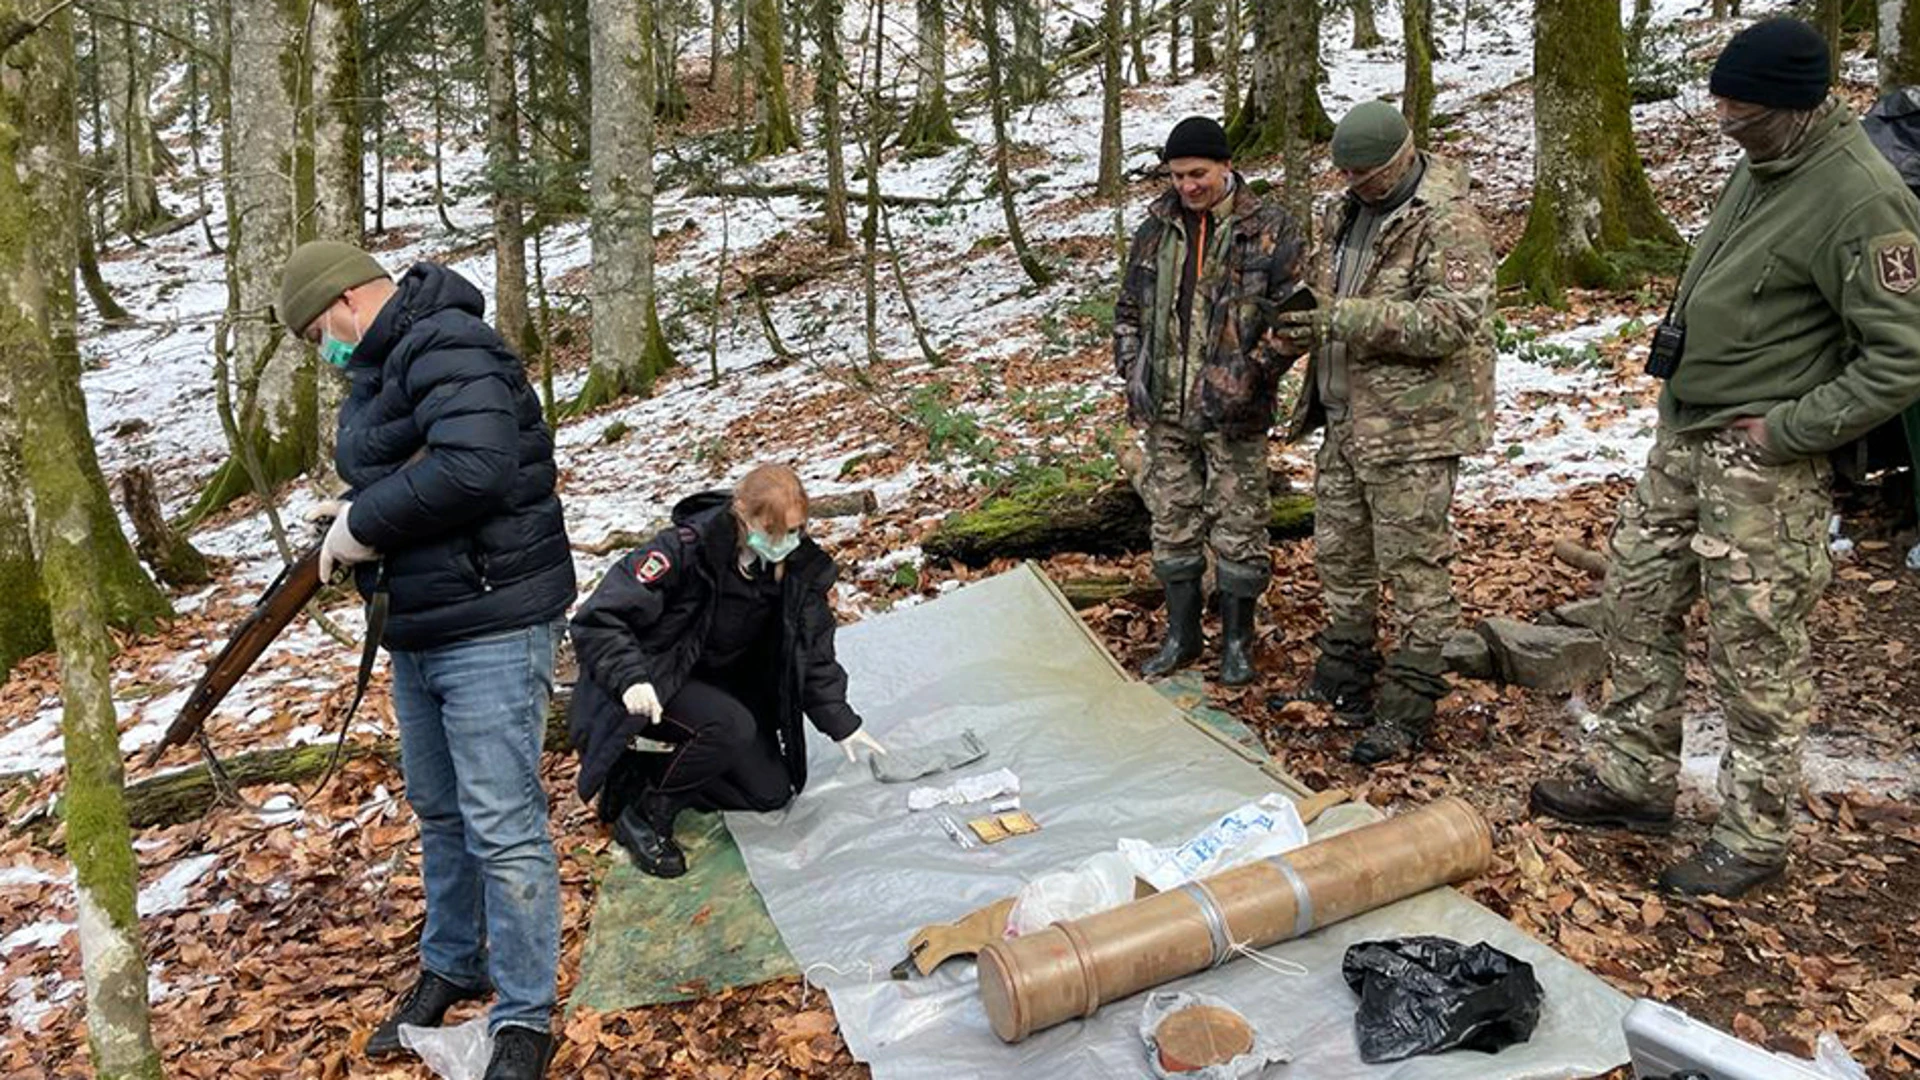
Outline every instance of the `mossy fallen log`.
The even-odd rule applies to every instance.
[[[137,828],[161,827],[192,821],[206,814],[219,801],[215,783],[204,763],[134,782],[124,790],[130,826]],[[241,789],[273,784],[310,784],[324,773],[334,750],[331,737],[324,743],[241,752],[222,757],[222,764],[230,780]],[[566,714],[570,694],[565,689],[555,695],[549,713],[544,746],[547,753],[566,753],[569,749]],[[396,739],[381,739],[370,742],[350,742],[342,749],[342,762],[377,757],[398,769],[401,755]],[[56,806],[56,812],[64,813],[64,806]]]
[[[1149,514],[1137,493],[1125,482],[1072,481],[991,498],[975,509],[950,514],[920,544],[930,558],[980,567],[998,558],[1044,558],[1067,552],[1100,555],[1126,554],[1150,549]],[[1288,491],[1272,494],[1269,533],[1274,539],[1294,539],[1312,534],[1313,502],[1311,495]]]

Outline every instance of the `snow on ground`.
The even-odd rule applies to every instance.
[[[569,530],[577,546],[591,546],[662,523],[678,497],[734,478],[756,457],[773,451],[801,461],[816,493],[848,487],[839,470],[850,458],[887,449],[855,419],[824,410],[805,444],[731,445],[730,435],[759,419],[825,406],[866,352],[856,270],[838,270],[768,302],[778,335],[803,361],[779,365],[748,303],[732,303],[720,325],[717,383],[708,385],[704,325],[677,346],[691,369],[665,381],[658,395],[564,424],[556,435]],[[107,331],[86,311],[84,389],[107,476],[140,462],[153,466],[168,510],[184,510],[226,452],[212,397],[211,332],[227,301],[223,269],[196,225],[135,251],[107,251],[102,270],[139,323]],[[1112,290],[1107,267],[1071,261],[1051,288],[1030,288],[1006,246],[981,248],[1005,229],[997,200],[989,196],[991,126],[978,109],[957,119],[972,146],[917,160],[889,160],[881,172],[885,192],[953,199],[950,204],[889,210],[920,315],[956,381],[972,379],[969,361],[1044,353],[1036,323]],[[1628,328],[1617,317],[1503,349],[1498,366],[1499,416],[1494,450],[1467,465],[1462,496],[1478,502],[1550,498],[1567,488],[1636,472],[1649,443],[1653,417],[1643,390],[1582,359],[1582,346]],[[1524,201],[1531,170],[1532,112],[1521,80],[1531,63],[1530,20],[1511,0],[1482,6],[1469,23],[1443,12],[1436,109],[1469,137],[1484,198]],[[1015,114],[1014,136],[1039,162],[1015,172],[1020,213],[1036,248],[1112,237],[1111,208],[1084,201],[1097,170],[1100,104],[1096,73],[1071,74],[1053,98]],[[656,230],[674,238],[659,266],[663,312],[676,291],[710,290],[723,245],[734,261],[823,253],[809,226],[816,210],[805,200],[696,197],[679,187],[659,195]],[[392,241],[376,254],[392,270],[453,251],[452,267],[491,291],[487,204],[473,192],[484,165],[483,144],[469,131],[452,131],[445,158],[451,232],[438,219],[427,165],[389,163],[387,223]],[[213,727],[228,738],[268,725],[305,741],[321,739],[320,696],[350,680],[356,654],[304,619],[284,636],[214,716]],[[264,513],[235,515],[194,535],[195,544],[232,565],[223,582],[177,598],[181,612],[226,611],[258,594],[280,565]],[[156,740],[221,640],[214,631],[154,670],[116,673],[115,692],[128,753]],[[1336,116],[1361,99],[1397,95],[1401,77],[1397,19],[1383,18],[1384,47],[1353,51],[1344,13],[1325,27],[1326,105]],[[1138,87],[1127,91],[1124,144],[1130,173],[1153,166],[1160,137],[1180,116],[1221,110],[1214,78]],[[51,698],[0,736],[0,773],[57,770],[59,702]],[[584,304],[577,279],[592,258],[583,221],[553,224],[542,237],[543,269],[558,304]],[[1712,134],[1702,90],[1689,84],[1678,99],[1640,108],[1636,122],[1683,141]],[[813,148],[726,170],[723,180],[754,183],[817,182],[824,158]],[[929,484],[961,484],[951,466],[917,464],[865,481],[888,510],[907,504]],[[879,352],[888,358],[917,356],[905,310],[883,268]],[[1655,159],[1655,182],[1711,193],[1695,156]],[[1721,35],[1694,6],[1661,0],[1655,26],[1683,21],[1696,42]],[[310,535],[301,519],[316,496],[296,486],[279,510],[296,543]],[[851,581],[882,579],[918,558],[906,549],[853,568]],[[977,43],[962,44],[949,57],[957,93],[978,66]],[[577,554],[580,580],[589,586],[622,551]],[[890,19],[891,63],[910,63],[910,23]],[[1081,0],[1056,10],[1056,38],[1096,8]],[[196,204],[190,177],[175,178],[166,197],[176,210]],[[208,185],[209,228],[224,239],[225,213],[215,184]],[[349,636],[358,632],[361,615],[350,602],[329,613]],[[1142,183],[1129,192],[1129,228],[1157,189]],[[855,526],[822,521],[818,532],[830,542]],[[217,139],[201,148],[206,171],[218,173]],[[1163,39],[1148,43],[1154,71],[1164,72]],[[604,441],[615,423],[630,430],[617,444]],[[563,393],[578,389],[579,372],[559,379]],[[926,377],[924,368],[894,369],[902,379]],[[1030,441],[1010,422],[1012,445]],[[1105,377],[1095,393],[1118,391]]]

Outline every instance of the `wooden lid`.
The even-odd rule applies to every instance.
[[[1174,1012],[1161,1021],[1154,1032],[1161,1066],[1169,1072],[1190,1072],[1225,1063],[1251,1050],[1253,1043],[1253,1031],[1243,1018],[1231,1010],[1209,1005],[1194,1005]]]

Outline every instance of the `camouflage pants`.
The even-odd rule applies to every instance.
[[[1137,486],[1151,516],[1151,534],[1154,560],[1162,562],[1202,556],[1204,543],[1221,560],[1265,570],[1270,564],[1267,528],[1271,513],[1266,437],[1229,438],[1215,432],[1195,433],[1176,423],[1156,419],[1145,431],[1145,466]]]
[[[1703,592],[1707,602],[1710,669],[1726,715],[1729,748],[1720,764],[1719,789],[1724,804],[1713,838],[1750,860],[1775,861],[1785,856],[1799,784],[1799,749],[1811,717],[1814,696],[1807,618],[1831,574],[1825,534],[1831,507],[1829,468],[1824,458],[1777,465],[1762,464],[1748,437],[1732,430],[1678,434],[1662,426],[1637,486],[1621,508],[1611,538],[1612,564],[1605,587],[1605,626],[1611,662],[1611,698],[1604,709],[1595,765],[1601,780],[1622,795],[1669,804],[1675,796],[1681,757],[1686,655],[1686,615]]]
[[[1369,466],[1356,463],[1349,454],[1350,427],[1345,421],[1329,425],[1315,464],[1315,563],[1334,640],[1373,635],[1383,579],[1392,586],[1396,636],[1400,653],[1417,659],[1418,669],[1400,672],[1389,662],[1389,679],[1401,677],[1436,699],[1446,693],[1438,655],[1459,620],[1459,606],[1453,594],[1449,569],[1454,547],[1450,524],[1450,508],[1458,471],[1458,458],[1442,458]]]

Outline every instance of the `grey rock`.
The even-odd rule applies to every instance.
[[[1479,633],[1469,630],[1463,630],[1456,633],[1444,644],[1443,657],[1450,671],[1469,678],[1490,679],[1496,676],[1492,653],[1486,641]]]
[[[1591,597],[1562,604],[1552,609],[1552,616],[1559,622],[1568,626],[1582,628],[1597,633],[1601,633],[1604,614],[1604,600],[1598,597]]]
[[[1496,676],[1503,682],[1555,693],[1565,693],[1599,680],[1605,671],[1608,657],[1599,634],[1578,627],[1537,625],[1504,618],[1493,618],[1481,622],[1477,629],[1490,651]]]

